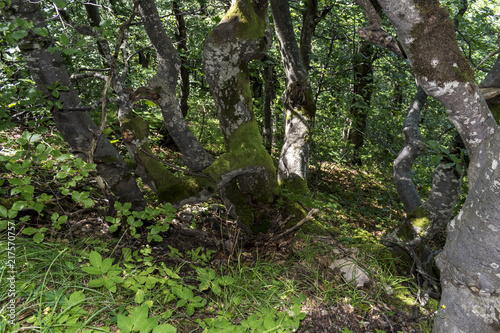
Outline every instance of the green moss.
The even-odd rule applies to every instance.
[[[446,9],[441,6],[438,0],[417,0],[415,2],[422,18],[421,22],[414,25],[410,33],[414,40],[409,47],[412,59],[412,67],[416,75],[424,77],[439,84],[452,81],[467,82],[474,81],[474,72],[467,62],[460,49],[457,42],[454,28]],[[434,63],[431,61],[440,59],[438,63]]]
[[[297,196],[298,195],[309,195],[310,193],[309,188],[308,190],[307,180],[304,179],[300,177],[294,177],[291,179],[286,179],[281,182],[280,185],[282,191],[291,195]]]
[[[147,122],[140,117],[131,115],[131,116],[126,118],[121,121],[121,126],[122,134],[124,130],[129,130],[133,132],[135,136],[135,139],[137,139],[141,141],[145,138],[149,137],[149,126]]]
[[[230,40],[234,41],[235,38],[240,39],[260,39],[264,37],[265,31],[267,26],[265,14],[266,10],[260,10],[257,12],[251,0],[239,0],[233,4],[217,27],[213,31],[211,35],[221,42]]]
[[[418,208],[414,210],[410,213],[408,215],[408,219],[411,224],[421,229],[423,229],[427,228],[430,224],[430,220],[428,216],[428,212],[423,208],[422,207],[418,207]]]
[[[155,159],[141,151],[136,152],[139,164],[143,166],[147,175],[154,183],[158,192],[162,191],[168,188],[174,184],[178,182],[178,179],[168,170],[164,164]],[[143,147],[148,153],[152,153],[149,147]]]
[[[409,213],[407,218],[403,225],[398,229],[397,235],[401,240],[406,241],[410,241],[417,236],[417,233],[424,231],[430,224],[431,222],[428,216],[428,212],[422,207],[418,207],[418,208]]]

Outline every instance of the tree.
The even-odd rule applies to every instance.
[[[36,34],[34,28],[45,29],[44,18],[38,5],[20,0],[14,1],[2,11],[9,17],[16,17],[27,22],[33,22],[34,29],[27,31],[25,37],[19,40],[18,45],[40,90],[53,101],[53,107],[51,113],[58,129],[75,154],[90,162],[96,163],[98,173],[105,183],[118,198],[121,202],[132,202],[136,210],[144,207],[142,195],[134,179],[117,151],[99,129],[84,108],[82,113],[82,103],[67,73],[67,69],[59,52],[49,52],[48,48],[52,45],[52,41],[46,33]]]
[[[435,321],[434,332],[487,332],[500,328],[500,319],[498,315],[500,300],[497,295],[500,282],[497,245],[500,241],[500,194],[498,181],[500,174],[498,159],[500,152],[499,128],[474,80],[474,73],[458,46],[453,26],[446,10],[435,0],[429,1],[395,0],[379,0],[380,4],[398,33],[398,39],[409,60],[417,81],[427,94],[439,100],[447,108],[450,119],[461,136],[469,155],[470,163],[468,173],[470,192],[461,211],[449,224],[447,241],[443,251],[437,256],[437,262],[441,272],[442,292],[441,303],[442,307]]]
[[[288,1],[284,0],[272,0],[271,5],[276,33],[280,44],[280,50],[285,69],[286,81],[286,89],[282,96],[285,116],[285,141],[281,152],[278,169],[278,179],[280,184],[294,193],[299,195],[308,193],[307,182],[307,176],[309,167],[310,149],[316,111],[316,106],[310,85],[306,68],[296,41],[289,8]]]

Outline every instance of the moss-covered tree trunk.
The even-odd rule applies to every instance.
[[[398,37],[413,69],[416,80],[429,95],[441,101],[448,111],[450,119],[457,129],[462,138],[470,158],[468,173],[469,187],[468,196],[461,211],[448,225],[448,235],[444,250],[437,256],[437,264],[441,271],[442,294],[440,310],[436,316],[433,332],[492,332],[500,330],[500,297],[498,296],[500,287],[500,254],[498,245],[500,241],[500,180],[500,130],[474,80],[474,73],[459,48],[456,39],[454,28],[447,11],[440,4],[438,0],[423,1],[409,0],[378,0],[398,33]]]
[[[272,0],[271,5],[276,32],[280,45],[280,49],[286,76],[286,87],[283,97],[285,124],[285,141],[281,152],[278,169],[278,181],[282,187],[289,190],[295,194],[302,195],[308,193],[307,180],[309,166],[310,152],[316,110],[316,106],[308,78],[307,70],[304,65],[296,39],[290,13],[288,0]]]
[[[241,221],[252,227],[256,231],[260,229],[257,225],[262,222],[252,207],[254,203],[267,203],[272,202],[277,191],[276,171],[271,158],[264,147],[257,123],[254,116],[249,80],[248,62],[254,59],[262,58],[269,47],[272,40],[272,36],[267,21],[267,0],[254,1],[250,0],[234,0],[230,8],[222,20],[213,30],[205,42],[203,59],[205,74],[217,107],[217,114],[225,142],[227,153],[218,158],[211,167],[211,171],[218,172],[216,168],[224,168],[261,167],[264,172],[244,174],[223,189],[223,194],[228,208],[232,208]],[[264,224],[261,229],[266,229]]]
[[[54,107],[51,112],[57,127],[75,155],[80,155],[85,161],[92,157],[93,162],[97,164],[97,172],[121,202],[132,202],[134,209],[140,209],[144,207],[142,194],[130,172],[114,147],[106,137],[101,134],[94,151],[90,151],[96,135],[100,134],[98,128],[87,112],[81,110],[82,103],[69,78],[65,64],[58,52],[47,52],[53,41],[48,37],[43,37],[31,31],[26,37],[19,41],[19,48],[26,61],[31,73],[40,90],[47,96],[53,96],[48,88],[56,83],[69,89],[65,91],[61,91],[58,99],[62,104],[62,109]],[[20,0],[13,0],[10,5],[2,9],[7,17],[12,16],[34,22],[34,27],[45,27],[46,23],[39,4]]]

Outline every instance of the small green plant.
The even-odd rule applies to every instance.
[[[128,316],[121,314],[117,314],[117,325],[121,332],[126,333],[138,332],[143,333],[174,333],[177,331],[175,327],[169,324],[159,324],[157,318],[153,317],[149,317],[149,308],[147,304],[143,304],[143,305],[135,307]]]
[[[114,206],[117,212],[115,217],[109,216],[105,217],[107,222],[111,223],[110,232],[115,232],[125,221],[128,230],[133,237],[138,238],[140,234],[137,229],[144,225],[144,221],[152,221],[156,219],[158,220],[154,223],[148,223],[151,224],[147,227],[148,233],[147,238],[148,242],[155,241],[162,241],[161,232],[165,232],[168,230],[175,211],[170,203],[165,203],[162,207],[153,209],[147,206],[144,211],[131,211],[132,203],[121,203],[117,201]],[[158,216],[166,216],[162,220]]]
[[[82,267],[82,270],[92,275],[100,275],[100,277],[92,280],[88,283],[89,287],[98,288],[103,286],[109,291],[113,293],[117,291],[117,284],[123,283],[122,278],[118,276],[121,272],[121,270],[117,264],[113,266],[113,259],[109,258],[102,259],[102,257],[97,251],[92,251],[89,256],[90,264],[91,266],[86,267]]]
[[[221,295],[222,291],[221,286],[226,286],[234,284],[234,279],[230,276],[217,276],[215,271],[212,269],[207,269],[199,267],[195,267],[198,274],[198,278],[200,282],[199,289],[200,291],[204,291],[209,289],[218,296]]]

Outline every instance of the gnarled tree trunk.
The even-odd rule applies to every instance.
[[[474,80],[474,73],[462,54],[457,43],[453,26],[447,12],[437,0],[425,1],[401,0],[378,0],[395,28],[418,82],[427,93],[442,102],[448,111],[450,119],[457,129],[469,154],[470,160],[468,175],[470,189],[467,199],[460,213],[449,223],[447,241],[443,251],[436,257],[441,273],[442,291],[441,308],[435,319],[434,332],[491,332],[500,329],[500,300],[498,296],[500,284],[500,186],[500,170],[498,156],[500,156],[500,133],[499,128]]]
[[[160,98],[157,103],[162,111],[165,125],[174,141],[182,152],[184,164],[190,169],[194,171],[201,171],[210,165],[214,160],[205,150],[200,143],[194,136],[190,130],[182,114],[176,94],[177,79],[181,62],[178,54],[162,26],[154,0],[140,0],[139,10],[144,20],[144,26],[147,34],[156,51],[158,62],[157,73],[150,79],[149,84],[150,88],[159,92]]]
[[[233,0],[232,5],[221,22],[214,29],[210,34],[205,43],[203,59],[205,74],[217,107],[217,114],[225,142],[227,153],[218,158],[211,168],[232,168],[238,166],[262,167],[266,172],[240,176],[233,182],[225,188],[223,194],[228,208],[233,208],[240,221],[248,225],[256,231],[266,228],[254,224],[261,221],[255,214],[252,203],[256,202],[267,203],[272,202],[277,191],[276,172],[270,156],[265,149],[253,111],[252,99],[249,82],[248,62],[253,59],[262,58],[269,47],[272,40],[271,31],[268,27],[267,18],[267,0],[254,1],[248,0]]]

